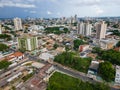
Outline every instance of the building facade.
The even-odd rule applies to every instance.
[[[2,25],[0,23],[0,34],[2,34]]]
[[[15,30],[19,30],[23,29],[22,26],[22,20],[19,18],[14,18],[13,22],[14,21]]]
[[[90,36],[91,34],[91,30],[92,26],[89,22],[85,23],[81,22],[79,24],[78,22],[77,34],[80,34],[84,36]]]
[[[107,27],[107,23],[106,25],[104,21],[102,21],[96,24],[96,38],[99,39],[104,39],[105,37]]]
[[[24,37],[19,37],[18,40],[18,48],[21,49],[30,51],[34,50],[38,48],[38,41],[37,37],[33,36],[22,36]]]

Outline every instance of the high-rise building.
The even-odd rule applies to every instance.
[[[2,34],[2,25],[0,23],[0,34]]]
[[[14,22],[15,30],[19,30],[23,29],[22,26],[22,22],[20,18],[14,18]]]
[[[91,34],[91,30],[92,26],[89,22],[85,23],[82,22],[78,23],[78,27],[77,34],[80,34],[84,36],[90,36]]]
[[[99,39],[104,39],[105,37],[107,27],[107,23],[106,25],[104,21],[102,21],[96,24],[96,38]]]
[[[38,40],[36,36],[31,36],[27,34],[26,34],[22,35],[22,36],[18,38],[18,48],[21,49],[30,51],[34,50],[38,48]]]

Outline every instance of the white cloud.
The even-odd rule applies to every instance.
[[[7,1],[0,1],[0,7],[13,7],[26,8],[33,8],[37,7],[33,4],[31,4],[18,1],[20,0],[16,0],[18,2],[16,2],[13,0],[14,1],[10,1],[6,0]]]
[[[104,13],[104,10],[102,9],[98,6],[94,6],[93,8],[94,8],[97,15],[99,15]]]
[[[47,11],[47,14],[50,15],[53,13],[51,11]]]
[[[36,13],[36,11],[30,11],[30,13]]]

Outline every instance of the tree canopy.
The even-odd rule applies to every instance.
[[[107,81],[111,81],[114,80],[115,76],[115,70],[110,62],[102,62],[101,64],[100,62],[99,69],[99,73],[102,78]]]
[[[86,73],[88,69],[91,62],[91,58],[80,58],[80,56],[72,52],[63,52],[63,53],[56,56],[55,57],[54,61],[55,61],[66,66],[70,67],[79,71],[84,72]]]
[[[6,45],[2,43],[0,43],[0,51],[6,51],[9,47]]]
[[[84,44],[84,41],[82,40],[77,39],[75,40],[74,41],[74,49],[77,50],[78,50],[79,46]]]
[[[5,69],[12,63],[5,60],[1,61],[0,62],[0,69]]]
[[[12,39],[10,35],[4,34],[0,34],[0,39],[4,39],[8,41]]]
[[[116,47],[120,47],[120,40],[116,45]]]
[[[67,29],[69,28],[59,27],[49,27],[45,29],[45,33],[47,34],[51,33],[58,34],[58,35],[63,33],[67,33],[71,32]]]
[[[94,47],[96,48],[93,48],[92,52],[95,53],[96,53],[98,54],[98,58],[102,60],[108,61],[112,63],[113,64],[120,65],[120,52],[113,50],[109,50],[105,51],[107,50],[102,50],[98,47]]]

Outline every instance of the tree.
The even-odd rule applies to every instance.
[[[2,61],[0,61],[0,69],[4,69],[8,68],[8,66],[12,63],[5,60]]]
[[[53,48],[54,46],[54,49],[58,49],[56,48],[60,45],[57,44],[54,44]]]
[[[0,43],[0,51],[6,51],[9,47],[6,45],[2,43]]]
[[[114,80],[115,76],[115,70],[110,62],[102,62],[101,64],[100,62],[99,69],[99,73],[102,78],[107,81],[111,81]]]
[[[0,39],[4,39],[8,41],[12,39],[10,35],[4,34],[0,34]]]
[[[84,44],[83,40],[76,39],[75,41],[74,39],[74,49],[77,50],[78,50],[79,46]]]
[[[116,47],[120,47],[120,40],[116,45]]]

